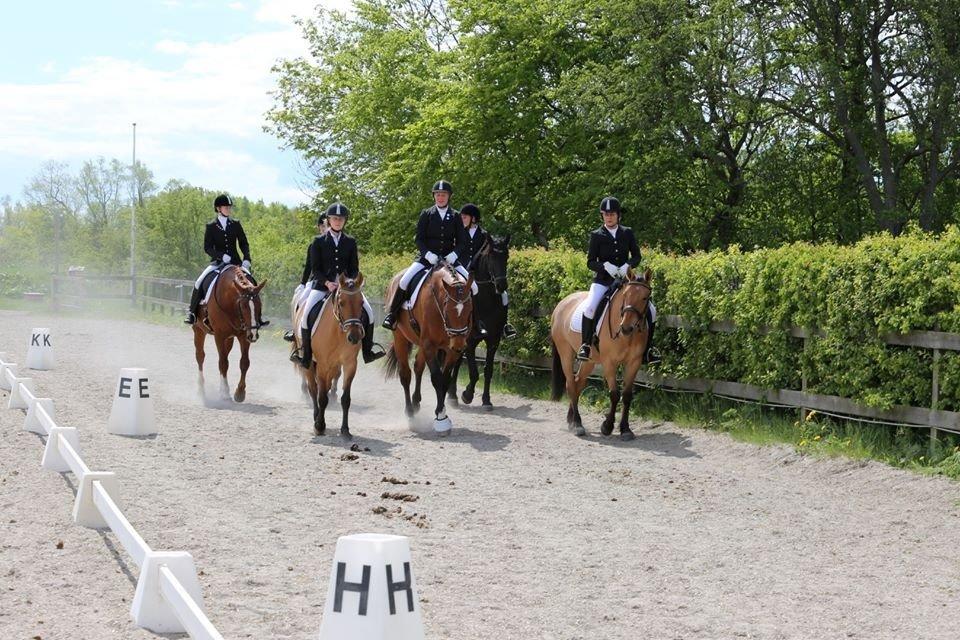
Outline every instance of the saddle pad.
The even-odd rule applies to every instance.
[[[433,272],[435,270],[426,268],[423,269],[415,275],[411,282],[413,289],[412,293],[407,301],[404,303],[403,308],[409,310],[413,308],[416,303],[418,295],[422,286],[427,279],[427,275]]]
[[[333,296],[327,295],[322,301],[321,305],[319,305],[319,312],[316,312],[315,319],[312,323],[309,323],[310,318],[308,315],[308,324],[311,328],[311,335],[313,335],[316,331],[320,321],[329,301],[333,299]],[[316,305],[313,309],[317,309]]]
[[[587,306],[589,299],[588,295],[579,303],[570,319],[570,329],[575,332],[581,333],[582,329],[582,323],[583,313]],[[603,304],[603,309],[599,319],[595,324],[595,335],[599,335],[600,328],[603,326],[604,319],[610,306],[608,301]]]
[[[203,304],[207,304],[214,289],[215,284],[219,277],[221,271],[215,271],[211,273],[212,279],[207,286],[205,295],[203,299]]]

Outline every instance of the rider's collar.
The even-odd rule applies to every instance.
[[[218,213],[217,217],[219,223],[221,227],[225,229],[229,220],[229,217],[225,216],[222,215]]]
[[[446,207],[440,208],[442,207],[437,206],[437,210],[438,214],[442,217],[446,215],[448,210],[449,210],[449,205]]]
[[[604,225],[604,229],[611,235],[615,238],[619,229],[619,224],[615,225],[612,229]]]

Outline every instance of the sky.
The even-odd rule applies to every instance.
[[[249,0],[227,1],[181,0],[34,0],[3,3],[0,22],[0,197],[22,200],[24,187],[46,159],[67,162],[74,173],[85,160],[103,156],[130,164],[133,144],[132,123],[136,123],[136,159],[152,170],[159,185],[176,178],[195,185],[236,195],[294,205],[309,200],[312,181],[295,151],[280,149],[281,141],[262,131],[276,77],[269,71],[277,60],[306,54],[306,46],[292,17],[313,15],[315,5],[347,11],[352,0]]]

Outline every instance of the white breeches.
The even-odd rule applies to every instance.
[[[223,263],[209,264],[203,271],[199,277],[195,282],[195,288],[199,289],[203,281],[207,276],[211,272],[226,265],[223,264]],[[249,275],[250,273],[249,269],[242,267],[240,268]]]
[[[604,295],[607,291],[609,287],[598,283],[592,283],[588,295],[588,303],[584,311],[584,316],[594,319],[598,307]],[[657,311],[652,299],[648,301],[652,321],[655,322],[657,317]]]
[[[415,275],[425,268],[419,261],[416,261],[408,268],[401,278],[398,286],[405,291],[408,291],[408,286]]]
[[[300,329],[308,329],[307,322],[311,311],[315,305],[320,303],[331,293],[325,288],[311,290],[306,299],[306,303],[303,307],[300,323]],[[362,294],[363,298],[363,310],[366,312],[368,320],[372,321],[375,317],[371,306],[365,294]]]
[[[304,286],[299,295],[297,299],[296,304],[298,308],[302,306],[312,291],[314,286],[314,280],[309,280]]]

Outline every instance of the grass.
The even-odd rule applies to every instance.
[[[631,416],[653,421],[669,421],[688,428],[700,428],[727,433],[736,440],[761,446],[789,445],[801,454],[825,457],[841,457],[857,460],[873,460],[926,475],[940,475],[955,479],[960,478],[960,437],[942,432],[932,448],[928,429],[877,425],[839,419],[811,412],[801,421],[798,410],[773,408],[738,402],[715,396],[671,392],[660,389],[643,389],[634,394]],[[541,399],[549,399],[549,375],[543,371],[503,364],[499,368],[492,384],[497,391]],[[609,404],[608,391],[600,381],[591,381],[582,397],[582,406],[605,412]],[[460,388],[467,380],[465,366],[460,375]]]

